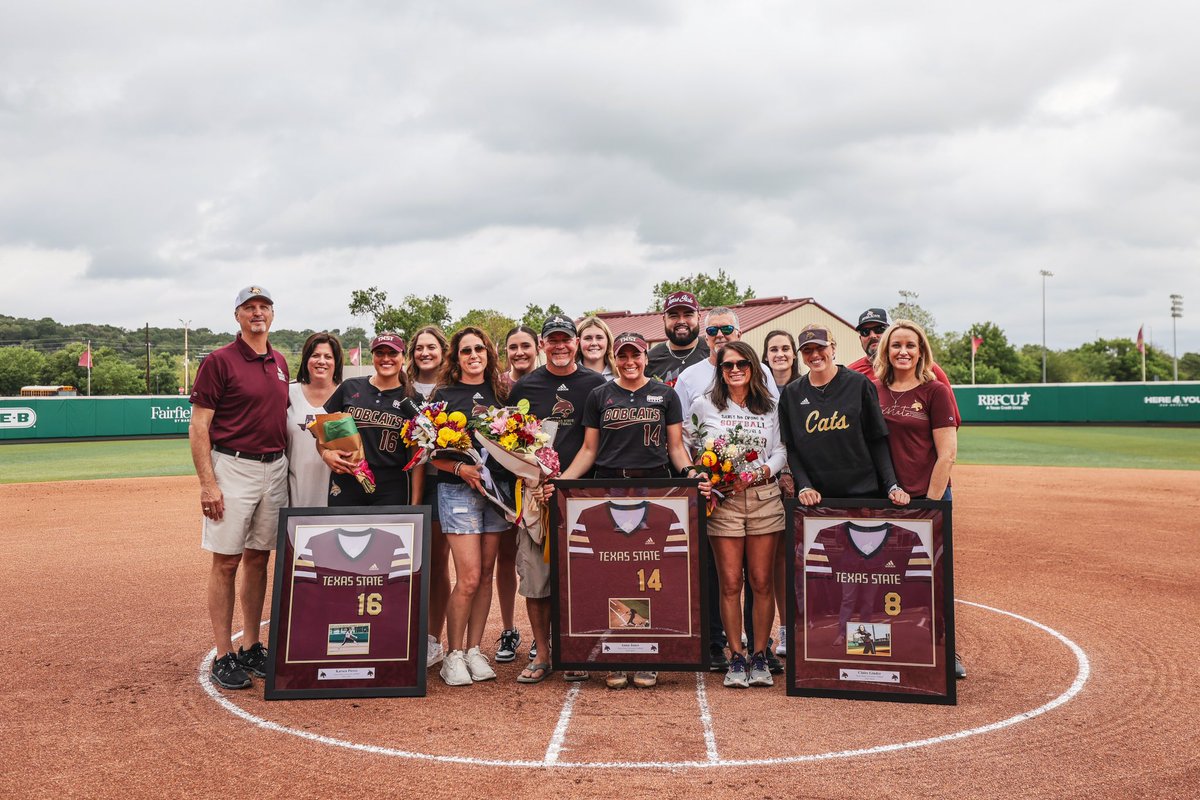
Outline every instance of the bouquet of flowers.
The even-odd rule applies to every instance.
[[[416,453],[405,467],[406,471],[424,463],[432,457],[444,457],[478,463],[479,459],[472,448],[467,416],[461,412],[446,412],[447,404],[443,401],[428,403],[418,406],[412,400],[404,400],[402,407],[403,412],[411,415],[401,428],[401,437],[407,446],[416,448]]]
[[[694,468],[706,476],[712,487],[706,509],[706,515],[710,515],[728,495],[753,482],[757,478],[756,471],[764,465],[757,443],[740,424],[730,431],[715,435],[693,415],[693,440],[697,445]]]
[[[332,413],[317,415],[309,425],[309,430],[317,437],[319,445],[322,449],[352,452],[351,459],[357,463],[353,473],[365,492],[372,494],[375,490],[375,478],[366,460],[361,435],[352,416],[345,412]]]
[[[512,521],[521,519],[524,490],[536,487],[546,478],[556,477],[560,470],[558,455],[551,446],[557,425],[549,422],[544,424],[534,415],[529,412],[529,400],[522,399],[516,406],[491,407],[470,421],[470,426],[487,455],[518,478],[513,497],[514,508],[498,502]],[[531,509],[536,503],[524,502],[525,509]]]

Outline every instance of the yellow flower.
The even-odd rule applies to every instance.
[[[443,411],[444,412],[439,412],[433,420],[435,424],[440,426],[446,424],[447,420],[447,414]]]
[[[461,412],[455,411],[448,414],[448,422],[458,427],[465,427],[467,420],[466,416]]]
[[[515,419],[509,418],[506,422],[506,430],[513,433],[517,428],[517,424]]]
[[[701,456],[701,464],[706,467],[714,467],[717,463],[717,456],[710,450],[706,450]]]
[[[504,449],[511,451],[517,446],[517,435],[510,433],[500,438],[498,442]]]
[[[713,474],[709,476],[710,483],[715,484],[720,481],[720,476],[717,474]]]
[[[728,473],[733,470],[733,465],[731,461],[727,460],[722,463],[721,468],[722,472]]]

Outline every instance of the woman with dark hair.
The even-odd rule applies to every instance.
[[[520,378],[529,373],[538,366],[538,333],[522,323],[509,330],[505,337],[505,348],[507,369],[502,374],[502,378],[507,388],[511,388]]]
[[[456,580],[447,609],[447,636],[449,649],[441,669],[441,677],[449,685],[469,685],[474,681],[492,680],[497,676],[480,647],[491,603],[491,583],[501,534],[512,526],[483,493],[481,467],[451,459],[435,459],[433,463],[441,472],[437,498],[442,529],[447,536],[455,568]],[[509,391],[502,381],[496,347],[483,329],[467,326],[453,334],[440,380],[431,400],[447,402],[447,413],[459,411],[470,419],[490,407],[503,405]],[[512,481],[511,475],[494,464],[488,467],[495,481]],[[479,447],[472,433],[473,446]]]
[[[444,655],[441,639],[446,619],[446,609],[450,594],[449,560],[450,556],[449,544],[441,528],[438,512],[437,493],[439,471],[429,462],[424,467],[424,502],[431,507],[431,551],[429,561],[429,597],[427,667],[442,662]],[[432,395],[449,349],[449,344],[443,331],[435,325],[426,325],[413,334],[406,374],[422,402]]]
[[[707,532],[715,559],[719,582],[721,616],[731,654],[724,685],[737,688],[773,685],[767,651],[775,610],[773,590],[776,550],[786,521],[777,477],[786,462],[786,453],[780,437],[777,406],[767,384],[769,377],[753,348],[743,341],[726,342],[717,352],[716,371],[712,388],[692,404],[692,413],[699,421],[705,440],[739,432],[759,454],[750,483],[737,482],[730,493],[707,520]],[[742,613],[743,565],[753,594],[753,640],[749,662],[742,641]]]
[[[296,381],[289,385],[289,399],[286,455],[288,460],[289,505],[293,507],[322,507],[327,505],[330,471],[313,445],[313,437],[307,427],[318,414],[324,413],[324,405],[342,379],[343,363],[343,351],[338,338],[329,332],[319,332],[309,336],[303,347]]]
[[[879,406],[878,394],[873,383],[862,375],[835,363],[836,343],[826,328],[808,324],[798,336],[799,351],[810,373],[784,387],[779,406],[780,428],[800,503],[809,506],[819,504],[823,495],[835,497],[888,497],[895,505],[907,505],[910,496],[897,483],[888,444],[888,430]]]
[[[772,330],[765,337],[762,361],[770,371],[778,388],[782,390],[784,386],[800,377],[800,371],[794,337],[788,332],[783,330]]]
[[[934,361],[928,337],[920,325],[910,320],[897,319],[883,334],[875,356],[874,367],[879,389],[879,402],[888,428],[891,455],[898,481],[914,498],[951,501],[952,497],[950,476],[957,454],[957,411],[951,389],[937,379],[931,368]],[[956,676],[962,678],[967,674],[957,653],[955,659]]]
[[[346,412],[353,417],[362,439],[365,459],[375,477],[375,492],[367,493],[354,475],[356,464],[350,452],[320,449],[320,455],[332,472],[328,489],[329,506],[407,505],[422,498],[424,474],[418,470],[407,472],[403,469],[412,456],[399,434],[406,418],[398,410],[400,401],[415,396],[403,370],[404,340],[394,333],[382,333],[373,339],[370,346],[375,375],[347,379],[336,388],[323,406],[327,413]]]
[[[615,358],[612,344],[613,338],[611,330],[605,321],[595,316],[588,316],[578,323],[580,363],[585,367],[600,374],[607,380],[612,380],[615,373]]]

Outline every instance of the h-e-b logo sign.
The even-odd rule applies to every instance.
[[[0,429],[15,429],[30,428],[36,426],[37,414],[32,408],[24,407],[12,407],[10,408],[0,408]]]

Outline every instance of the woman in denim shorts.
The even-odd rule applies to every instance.
[[[449,651],[442,664],[441,676],[448,685],[465,685],[495,678],[496,674],[479,648],[491,605],[493,575],[501,532],[509,530],[512,526],[481,491],[481,469],[477,465],[446,459],[435,459],[434,464],[441,472],[438,488],[438,502],[441,527],[449,542],[457,578],[447,606],[447,635]],[[508,391],[501,381],[496,348],[486,333],[477,327],[464,327],[452,336],[442,375],[431,399],[447,402],[447,412],[459,411],[471,418],[492,406],[503,405]],[[492,464],[489,469],[496,480],[512,480],[512,476]]]

